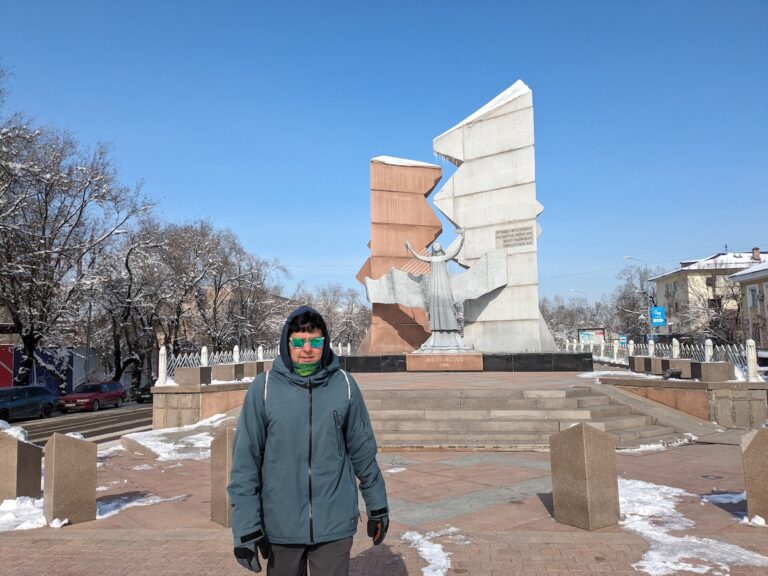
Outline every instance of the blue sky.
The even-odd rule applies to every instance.
[[[22,110],[42,123],[68,128],[86,145],[108,142],[125,183],[142,182],[163,217],[174,222],[203,218],[235,231],[249,250],[264,258],[278,257],[310,287],[331,281],[358,287],[353,277],[366,258],[369,235],[369,159],[383,154],[433,162],[431,141],[520,78],[533,89],[536,131],[537,194],[545,209],[540,219],[539,264],[541,294],[597,297],[611,290],[628,254],[668,269],[682,259],[707,256],[723,249],[768,248],[768,2],[763,0],[565,1],[416,1],[364,2],[152,1],[0,0],[0,64],[13,72],[6,110]]]

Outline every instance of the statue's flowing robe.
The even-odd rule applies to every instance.
[[[451,285],[448,273],[447,260],[431,260],[431,273],[428,282],[428,305],[430,328],[432,332],[439,331],[457,331],[459,327],[457,322]]]

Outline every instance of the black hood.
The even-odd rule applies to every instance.
[[[294,372],[293,365],[290,355],[288,337],[289,339],[289,325],[294,318],[306,312],[313,312],[319,314],[314,308],[305,305],[298,308],[289,315],[283,327],[280,341],[279,354],[285,366],[290,372]],[[333,360],[334,355],[331,346],[330,338],[324,321],[322,332],[325,339],[324,342],[323,351],[320,362],[320,368],[327,368]]]

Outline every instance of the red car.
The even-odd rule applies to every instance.
[[[82,384],[76,387],[72,393],[60,397],[58,401],[59,412],[66,413],[71,410],[83,410],[98,411],[101,407],[112,405],[119,408],[126,399],[126,392],[122,384],[118,382],[105,382],[94,384]]]

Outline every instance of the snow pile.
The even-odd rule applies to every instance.
[[[407,469],[403,467],[395,467],[393,468],[387,469],[386,468],[385,473],[394,474],[400,473],[405,471]]]
[[[209,432],[202,432],[185,436],[186,432],[192,432],[199,428],[204,427],[216,428],[234,418],[223,414],[218,414],[197,423],[177,428],[171,428],[128,434],[126,437],[143,445],[159,456],[157,460],[162,461],[187,459],[202,460],[210,458],[210,447],[213,437]]]
[[[85,438],[82,433],[76,432],[69,432],[64,435],[81,440],[85,440]]]
[[[17,426],[12,426],[7,422],[3,420],[0,420],[0,431],[9,435],[13,437],[22,442],[27,442],[27,438],[28,436],[27,432],[24,428]]]
[[[661,380],[662,376],[650,374],[630,372],[628,371],[593,371],[591,372],[585,372],[578,375],[580,378],[591,379],[591,378],[598,379],[604,377],[631,377],[641,379]]]
[[[742,518],[741,523],[751,525],[753,526],[766,527],[766,520],[762,517],[756,514],[751,520],[746,516]]]
[[[427,562],[427,566],[421,569],[423,576],[445,576],[451,566],[450,557],[450,553],[444,551],[442,545],[432,542],[432,540],[439,537],[448,536],[454,538],[458,537],[458,528],[450,527],[443,530],[434,532],[428,532],[425,536],[413,531],[406,532],[401,536],[401,540],[413,548],[417,549],[420,557]],[[468,543],[463,541],[458,543]]]
[[[685,570],[701,574],[712,571],[716,574],[724,575],[729,573],[731,564],[750,565],[768,567],[768,558],[737,546],[710,539],[687,536],[678,537],[671,535],[670,531],[692,529],[696,524],[675,509],[682,498],[695,496],[681,489],[634,480],[619,478],[620,508],[622,512],[621,525],[645,539],[650,546],[639,562],[633,564],[633,568],[643,571],[653,576],[670,576]],[[686,559],[696,562],[690,564]]]
[[[43,504],[43,498],[35,499],[28,497],[19,497],[15,499],[6,499],[0,505],[0,532],[14,530],[24,530],[38,528],[48,525],[44,517]],[[65,520],[54,519],[49,525],[54,528],[59,528],[69,521]]]
[[[151,465],[145,464],[140,464],[129,469],[135,471],[140,471],[151,470],[155,468],[156,467]]]
[[[185,501],[189,496],[185,495],[168,498],[163,498],[156,495],[145,496],[137,498],[133,496],[122,496],[106,497],[97,502],[97,519],[103,519],[117,514],[127,508],[141,506],[147,506],[161,503]]]

